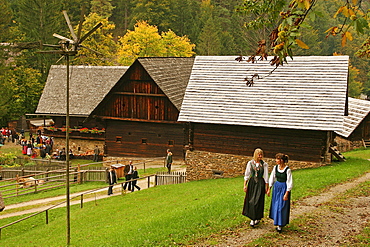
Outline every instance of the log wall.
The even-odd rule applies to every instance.
[[[304,161],[319,162],[330,162],[330,156],[327,151],[328,143],[332,141],[328,139],[328,132],[324,131],[316,131],[272,128],[254,127],[231,125],[201,124],[193,124],[192,130],[193,134],[192,146],[194,150],[201,151],[205,151],[217,153],[224,153],[240,155],[247,155],[252,156],[256,147],[264,149],[265,157],[274,158],[275,154],[281,152],[289,155],[291,159]]]
[[[179,123],[175,124],[164,123],[142,122],[107,120],[106,143],[106,151],[109,156],[130,156],[153,157],[161,157],[166,155],[166,150],[169,148],[175,157],[183,157],[184,135],[184,125]]]

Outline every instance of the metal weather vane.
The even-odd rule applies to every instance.
[[[64,58],[66,59],[66,73],[67,77],[66,84],[66,130],[67,128],[66,135],[66,197],[67,219],[67,245],[71,244],[70,243],[70,202],[69,179],[69,168],[70,164],[69,149],[69,131],[68,129],[70,124],[69,117],[69,82],[70,78],[69,73],[69,56],[77,56],[79,48],[84,48],[92,51],[96,53],[101,54],[81,44],[84,41],[98,29],[102,26],[102,23],[100,22],[94,26],[91,30],[86,33],[81,37],[82,26],[84,15],[82,11],[80,20],[78,26],[77,34],[75,33],[67,12],[63,10],[63,14],[69,28],[72,38],[68,38],[58,34],[54,33],[53,36],[59,39],[58,45],[47,44],[43,44],[43,46],[56,48],[60,48],[56,50],[49,50],[39,51],[38,53],[62,54],[62,57],[58,61]]]

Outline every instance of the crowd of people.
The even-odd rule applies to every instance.
[[[268,171],[268,164],[263,161],[263,151],[259,148],[254,151],[253,159],[247,163],[244,179],[244,188],[245,196],[242,214],[250,219],[250,226],[254,227],[259,224],[264,214],[265,195],[266,193],[269,197],[272,189],[272,197],[270,209],[269,218],[273,219],[277,232],[281,233],[284,226],[285,226],[289,223],[290,211],[290,197],[293,186],[293,182],[291,170],[287,165],[289,159],[288,155],[280,153],[276,154],[275,158],[276,164],[273,168],[269,178]]]

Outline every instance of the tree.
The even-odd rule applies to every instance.
[[[221,30],[218,25],[216,25],[214,20],[212,16],[210,16],[206,22],[198,39],[197,54],[200,55],[218,55],[221,53],[222,47],[220,36],[221,36]]]
[[[271,0],[261,0],[247,1],[244,2],[246,8],[246,12],[265,7],[265,13],[272,15],[264,18],[257,17],[247,24],[251,26],[255,24],[262,25],[271,25],[272,20],[278,20],[278,24],[269,36],[269,42],[265,45],[271,48],[276,58],[271,61],[271,65],[278,65],[286,62],[286,56],[293,56],[293,48],[298,47],[305,49],[309,48],[300,38],[302,33],[301,29],[307,26],[305,20],[315,18],[316,14],[314,10],[316,5],[321,0],[292,0],[289,5],[284,7],[287,11],[280,11],[279,16],[276,16],[277,11],[274,7],[268,8],[271,4]],[[369,28],[369,8],[365,11],[361,10],[367,5],[361,0],[335,0],[334,2],[339,3],[333,18],[337,20],[337,25],[332,26],[327,29],[327,37],[341,35],[341,44],[345,45],[348,40],[353,40],[353,33],[365,34],[365,29]],[[261,49],[255,54],[266,58],[268,48]],[[283,4],[286,2],[282,0],[273,0]],[[360,55],[367,55],[363,51]],[[362,47],[366,47],[366,41]],[[263,54],[260,53],[263,49]]]
[[[0,123],[5,124],[10,120],[19,119],[19,117],[27,113],[34,112],[37,106],[39,97],[40,97],[44,84],[40,81],[41,75],[37,70],[21,66],[19,67],[15,67],[8,69],[6,73],[0,77],[1,90],[0,105]]]
[[[97,23],[101,22],[103,26],[97,30],[83,42],[84,47],[85,46],[95,51],[84,48],[80,49],[77,57],[73,60],[73,64],[100,66],[107,65],[105,66],[113,65],[117,65],[116,61],[117,59],[116,55],[118,46],[114,40],[111,31],[115,28],[114,24],[108,21],[108,18],[103,18],[95,13],[90,13],[86,18],[82,26],[82,34],[83,34],[91,30]],[[95,53],[99,51],[99,54]],[[77,29],[75,32],[77,33]]]
[[[135,59],[139,57],[162,56],[168,56],[189,57],[194,55],[193,48],[194,50],[195,45],[191,44],[189,39],[185,36],[181,37],[177,36],[173,31],[163,32],[160,35],[157,27],[149,25],[146,21],[139,21],[135,26],[133,31],[128,30],[126,34],[118,40],[120,46],[118,51],[119,59],[119,63],[122,65],[130,65]]]
[[[111,17],[112,13],[112,12],[114,8],[111,3],[111,0],[92,0],[91,3],[91,12],[94,13],[95,13],[103,18],[107,18]]]

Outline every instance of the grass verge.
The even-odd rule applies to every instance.
[[[216,234],[226,229],[232,229],[241,225],[246,219],[241,213],[244,196],[242,188],[243,177],[236,178],[196,181],[184,184],[160,186],[121,196],[116,196],[96,202],[86,203],[82,209],[77,206],[71,206],[71,246],[169,246],[194,244],[199,240],[212,234]],[[45,226],[45,216],[41,214],[3,230],[2,235],[1,246],[60,246],[66,243],[66,230],[65,209],[53,209],[49,214],[49,224]],[[306,169],[293,171],[294,187],[292,194],[292,200],[299,200],[307,196],[317,194],[334,184],[341,183],[361,175],[369,170],[370,161],[356,158],[349,158],[346,162],[335,164],[314,169]],[[21,217],[14,217],[1,220],[0,225],[4,225]],[[269,198],[266,196],[266,212],[269,207]]]

